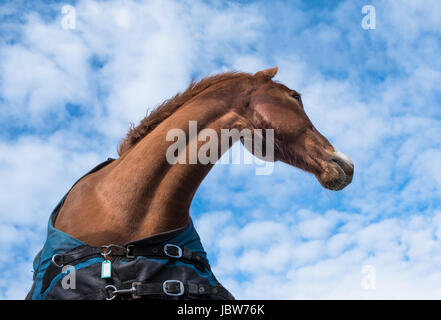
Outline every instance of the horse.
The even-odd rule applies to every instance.
[[[125,265],[142,260],[157,264],[178,263],[187,251],[187,263],[192,264],[191,257],[197,256],[200,260],[208,261],[201,245],[192,248],[194,252],[188,255],[189,248],[182,249],[172,238],[178,236],[183,232],[191,233],[193,242],[199,241],[190,216],[190,206],[197,189],[214,165],[215,161],[205,163],[190,161],[191,143],[199,151],[204,144],[187,138],[184,148],[187,161],[167,162],[167,153],[174,142],[166,138],[171,130],[179,129],[189,137],[189,122],[195,121],[198,130],[210,129],[221,138],[222,129],[256,132],[264,129],[273,131],[273,161],[280,161],[312,174],[324,188],[335,191],[343,189],[352,181],[354,165],[350,158],[337,150],[330,143],[314,126],[305,112],[300,93],[273,79],[279,69],[275,67],[254,73],[232,71],[206,77],[197,82],[192,81],[186,90],[163,102],[141,121],[138,126],[132,126],[118,148],[118,158],[102,164],[77,181],[57,207],[49,224],[50,231],[66,237],[75,244],[62,250],[52,243],[52,251],[40,253],[34,262],[34,286],[27,298],[80,299],[85,297],[66,293],[72,291],[50,288],[67,276],[60,268],[70,263],[74,265],[73,271],[81,269],[77,265],[90,261],[76,253],[69,256],[68,250],[81,250],[94,254],[96,261],[86,267],[96,264],[101,265],[101,277],[95,274],[89,285],[83,284],[93,291],[93,283],[106,280],[106,289],[85,298],[97,299],[123,297],[127,294],[138,298],[144,282],[148,282],[149,278],[132,276],[133,284],[123,280],[113,281],[103,276],[104,264],[114,262],[109,272],[124,274],[115,268],[119,258]],[[174,280],[161,278],[156,289],[144,288],[155,292],[153,296],[180,298],[189,297],[185,291],[192,291],[195,298],[214,298],[210,294],[221,291],[225,293],[220,298],[230,299],[234,298],[217,282],[208,265],[199,268],[213,276],[203,284],[192,284],[188,279]],[[142,246],[159,243],[150,239],[161,239],[156,261],[147,254],[156,255]],[[44,286],[38,285],[48,272],[37,269],[44,264],[52,270]],[[226,151],[220,148],[211,154],[217,161]],[[238,141],[244,142],[243,137],[231,137],[228,148]],[[130,248],[142,244],[137,255]],[[164,236],[169,243],[162,246]],[[172,274],[176,279],[180,274]],[[193,267],[192,272],[199,271]]]

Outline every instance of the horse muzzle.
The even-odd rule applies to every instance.
[[[344,188],[352,182],[353,175],[354,171],[354,165],[350,158],[342,153],[337,151],[327,158],[326,161],[327,170],[325,170],[326,174],[322,175],[319,179],[320,183],[327,189],[336,191],[340,190]]]

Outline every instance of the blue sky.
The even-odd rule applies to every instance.
[[[217,277],[237,298],[292,299],[348,299],[441,298],[441,139],[441,59],[441,10],[439,1],[348,1],[84,1],[64,2],[42,1],[13,1],[0,3],[0,276],[0,299],[22,299],[32,284],[31,261],[44,242],[47,220],[52,209],[74,181],[93,166],[109,157],[116,157],[116,147],[131,123],[138,123],[147,111],[186,87],[191,79],[233,69],[252,73],[276,65],[280,68],[275,79],[301,92],[307,114],[315,125],[337,149],[349,155],[355,163],[355,175],[352,184],[338,193],[323,189],[312,175],[277,162],[272,176],[256,176],[251,165],[216,165],[199,189],[192,205],[191,212]],[[364,30],[361,25],[364,5],[373,5],[376,10],[376,30]],[[61,7],[70,3],[76,10],[76,29],[63,29]],[[375,288],[365,288],[366,267],[374,270]]]

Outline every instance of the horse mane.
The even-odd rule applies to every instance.
[[[223,81],[241,78],[249,78],[253,76],[248,73],[232,71],[205,77],[196,83],[193,79],[185,91],[178,93],[173,97],[163,102],[149,113],[136,127],[132,124],[125,138],[123,139],[118,148],[119,157],[135,145],[143,138],[158,126],[162,122],[170,116],[188,101],[199,94],[203,91],[211,86]]]

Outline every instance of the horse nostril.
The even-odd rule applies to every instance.
[[[349,174],[353,173],[354,166],[352,162],[348,162],[342,159],[337,157],[332,156],[330,157],[329,157],[327,161],[333,163],[337,165],[347,174],[349,173]]]
[[[353,168],[354,168],[354,165],[351,159],[346,155],[345,154],[338,151],[335,151],[334,154],[336,156],[331,156],[331,158],[334,158],[340,161],[342,161],[347,165]]]
[[[340,159],[335,157],[331,157],[326,160],[329,162],[333,162],[342,167],[344,166],[343,164],[343,160]]]

